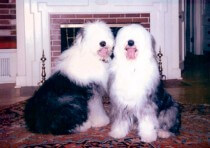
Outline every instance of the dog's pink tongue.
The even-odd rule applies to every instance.
[[[136,48],[127,48],[126,57],[127,59],[131,60],[136,58]]]
[[[98,51],[98,55],[105,59],[106,58],[109,56],[109,52],[107,48],[102,48]]]

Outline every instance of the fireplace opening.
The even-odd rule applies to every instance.
[[[60,26],[61,36],[61,52],[65,51],[67,49],[72,46],[73,43],[75,39],[77,34],[79,31],[82,26],[83,28],[83,24],[64,24]],[[109,25],[114,36],[115,38],[117,34],[118,30],[127,24],[107,24]]]

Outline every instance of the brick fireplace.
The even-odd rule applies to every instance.
[[[143,25],[147,30],[150,30],[150,13],[133,13],[131,14],[51,14],[50,17],[50,26],[51,54],[51,63],[52,71],[55,66],[56,63],[55,62],[56,58],[60,55],[61,51],[61,39],[60,26],[64,24],[83,24],[90,21],[98,20],[102,20],[108,24],[126,24],[135,23]]]
[[[179,54],[179,20],[178,16],[179,6],[178,0],[149,0],[145,1],[133,0],[87,0],[58,0],[60,1],[52,0],[18,0],[17,7],[17,63],[16,87],[29,86],[37,86],[37,84],[41,79],[41,74],[42,64],[40,60],[43,50],[47,59],[45,63],[47,77],[51,76],[52,70],[55,66],[55,61],[61,52],[61,46],[60,27],[64,24],[82,24],[88,21],[99,19],[103,20],[109,24],[124,24],[137,23],[141,24],[150,31],[156,42],[156,46],[155,49],[157,53],[161,47],[163,55],[162,59],[163,65],[163,74],[166,75],[167,79],[181,79],[181,70],[179,66],[180,62]]]

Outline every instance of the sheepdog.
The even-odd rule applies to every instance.
[[[109,27],[103,21],[97,21],[85,24],[83,28],[80,30],[72,47],[63,52],[59,58],[55,71],[34,94],[27,102],[24,111],[24,116],[27,127],[30,131],[37,133],[50,134],[65,134],[85,131],[91,127],[100,127],[109,124],[110,120],[103,108],[102,97],[107,92],[108,70],[107,70],[111,55],[114,41],[112,33]]]
[[[116,138],[124,138],[132,127],[136,127],[138,131],[138,134],[143,142],[150,142],[155,141],[157,137],[166,138],[179,132],[180,124],[180,111],[179,106],[168,93],[164,89],[159,74],[158,66],[155,55],[153,41],[149,32],[140,25],[136,24],[131,24],[120,29],[117,35],[114,50],[114,58],[110,67],[110,77],[108,83],[112,107],[112,115],[113,121],[111,129],[110,136]]]

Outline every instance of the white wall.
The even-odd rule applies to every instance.
[[[150,26],[151,32],[155,39],[157,44],[157,52],[161,46],[161,48],[163,55],[163,72],[167,77],[167,79],[181,79],[181,71],[179,67],[179,36],[178,31],[179,27],[178,12],[178,0],[67,0],[18,0],[17,3],[17,51],[17,70],[18,68],[16,83],[17,87],[26,86],[36,86],[41,79],[40,72],[41,74],[41,65],[40,60],[43,48],[47,59],[46,64],[46,68],[47,76],[49,76],[51,71],[50,33],[50,27],[49,14],[59,13],[66,14],[80,14],[89,13],[102,14],[106,13],[110,14],[119,13],[150,13],[151,22]]]

